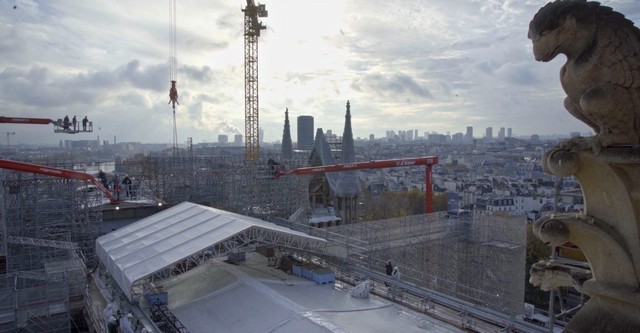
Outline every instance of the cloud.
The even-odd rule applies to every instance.
[[[259,41],[259,71],[260,125],[265,131],[267,141],[281,139],[285,107],[289,107],[293,134],[296,128],[295,117],[304,114],[314,116],[317,126],[340,132],[344,124],[344,103],[351,100],[355,136],[374,134],[379,137],[387,130],[405,129],[409,124],[420,131],[463,132],[466,125],[482,128],[507,124],[517,133],[568,132],[587,128],[562,109],[564,95],[557,76],[564,59],[542,64],[533,59],[530,41],[526,38],[529,20],[548,0],[431,0],[427,2],[370,0],[279,0],[266,3],[270,16],[262,19],[267,27]],[[132,2],[87,0],[83,1],[63,0],[48,2],[20,0],[18,10],[0,12],[0,104],[11,116],[86,114],[102,129],[93,134],[151,142],[171,142],[173,116],[168,101],[169,77],[169,25],[168,8],[150,0]],[[242,133],[244,124],[244,48],[242,3],[212,0],[208,2],[179,2],[177,11],[179,107],[176,111],[178,134],[210,139],[217,132],[231,135]],[[640,6],[636,0],[602,1],[636,22],[640,21]],[[59,140],[56,136],[35,134],[28,139]]]
[[[401,96],[408,97],[414,97],[431,99],[433,97],[430,91],[416,82],[413,78],[405,74],[394,74],[390,75],[376,74],[368,74],[352,83],[352,87],[356,90],[362,92],[375,95],[380,95],[391,98],[397,98]]]

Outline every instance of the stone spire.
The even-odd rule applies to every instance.
[[[350,106],[350,102],[348,100],[346,106],[345,124],[343,133],[342,144],[342,158],[341,163],[348,163],[355,162],[355,153],[353,136],[351,122]]]
[[[289,160],[293,158],[293,153],[291,136],[290,131],[290,126],[288,114],[288,108],[286,108],[285,115],[285,122],[283,132],[281,153],[284,160]]]

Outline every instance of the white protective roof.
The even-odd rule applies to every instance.
[[[131,299],[131,285],[138,280],[214,245],[234,235],[252,227],[264,228],[276,232],[280,232],[320,242],[327,242],[323,239],[315,237],[258,219],[188,202],[184,202],[175,206],[102,236],[96,240],[96,250],[98,257],[125,294]]]

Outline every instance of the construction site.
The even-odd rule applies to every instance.
[[[108,203],[100,191],[90,191],[86,181],[14,170],[3,170],[3,280],[0,326],[1,332],[12,332],[18,329],[28,332],[70,332],[83,322],[84,298],[90,272],[99,265],[95,256],[95,239],[101,235],[104,212],[125,211],[136,207],[161,204],[167,207],[187,201],[259,218],[329,240],[328,246],[341,253],[340,265],[351,265],[375,272],[383,272],[385,263],[390,259],[403,271],[403,281],[454,297],[466,302],[513,316],[521,313],[524,295],[525,225],[518,216],[479,216],[456,218],[437,213],[376,221],[359,221],[318,228],[309,223],[319,202],[338,201],[327,191],[328,197],[319,199],[310,186],[317,175],[302,175],[274,178],[268,164],[218,156],[180,158],[169,156],[123,161],[114,170],[140,181],[139,195],[151,199],[140,203],[134,200]],[[72,161],[54,166],[74,170]],[[296,167],[283,162],[284,167],[291,169]]]

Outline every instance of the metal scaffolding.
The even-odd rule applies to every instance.
[[[307,186],[308,180],[304,177],[292,177],[275,179],[275,170],[264,161],[246,161],[240,156],[216,156],[212,157],[147,157],[143,159],[123,161],[116,166],[116,171],[128,174],[135,179],[140,179],[150,190],[149,194],[170,205],[177,204],[186,201],[211,206],[246,215],[268,219],[272,217],[287,218],[301,206],[308,206]]]
[[[454,218],[438,213],[321,228],[313,228],[303,223],[295,224],[285,221],[280,222],[293,228],[330,241],[328,253],[345,258],[348,265],[353,265],[384,274],[385,263],[389,260],[401,270],[403,282],[451,296],[463,301],[514,316],[521,314],[524,303],[526,241],[526,224],[521,216],[493,215]]]
[[[28,332],[69,332],[74,318],[81,314],[84,304],[83,296],[86,283],[86,269],[95,265],[95,239],[99,236],[102,220],[102,193],[91,191],[86,182],[22,172],[4,170],[2,174],[3,181],[2,238],[2,256],[4,263],[0,277],[2,283],[0,291],[0,313],[7,314],[0,317],[0,332],[13,332],[17,330]],[[57,166],[72,169],[73,165]]]
[[[275,178],[274,170],[265,157],[258,161],[245,161],[242,156],[189,156],[150,156],[116,162],[116,172],[140,181],[141,196],[151,197],[171,205],[187,201],[210,206],[283,224],[329,240],[328,253],[353,265],[384,274],[384,266],[388,259],[401,269],[403,281],[510,315],[520,314],[523,306],[525,276],[525,221],[520,217],[497,215],[453,218],[439,213],[341,225],[319,229],[309,226],[309,176]],[[84,182],[13,171],[3,171],[3,242],[4,274],[0,282],[0,332],[24,327],[27,331],[50,332],[64,331],[63,326],[69,325],[76,310],[82,308],[82,290],[86,285],[85,269],[95,264],[94,243],[100,232],[102,220],[101,193],[88,191]],[[304,166],[304,160],[288,160],[279,165],[287,170]],[[14,316],[1,316],[12,311]],[[60,267],[72,267],[71,272]],[[47,312],[42,304],[49,304]]]
[[[178,203],[186,200],[272,221],[295,221],[313,235],[325,237],[330,233],[342,237],[337,243],[344,242],[346,250],[338,249],[336,253],[375,271],[382,271],[387,260],[391,260],[402,269],[403,279],[420,286],[508,314],[520,314],[523,307],[525,275],[525,247],[526,224],[521,217],[498,215],[455,218],[440,214],[422,215],[330,227],[323,230],[308,228],[309,206],[309,186],[310,176],[284,177],[274,179],[272,170],[265,161],[252,162],[242,160],[241,155],[236,157],[154,158],[151,176],[146,178],[162,199],[170,203]],[[302,163],[289,161],[285,169],[300,168]]]

